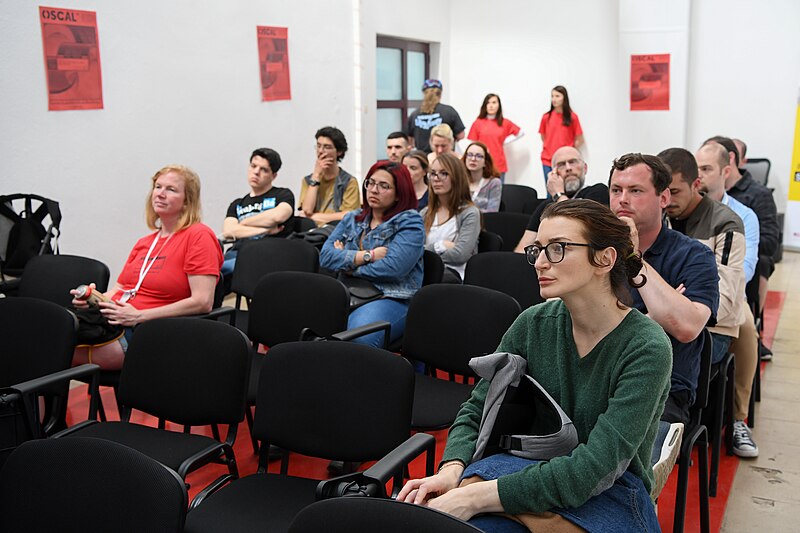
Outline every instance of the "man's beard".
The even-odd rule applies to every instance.
[[[566,195],[571,198],[582,188],[583,180],[576,178],[569,178],[564,181],[565,193]]]

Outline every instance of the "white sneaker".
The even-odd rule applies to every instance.
[[[672,423],[668,431],[661,449],[659,459],[653,466],[654,483],[650,493],[654,500],[660,493],[663,489],[676,463],[681,446],[684,424],[680,423]]]
[[[733,448],[734,454],[740,457],[752,458],[758,456],[758,448],[752,437],[750,430],[744,421],[738,420],[734,422],[733,429]]]

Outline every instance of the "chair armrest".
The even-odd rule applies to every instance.
[[[333,334],[332,337],[337,340],[346,341],[350,341],[368,334],[374,333],[380,331],[384,331],[384,349],[388,349],[391,324],[386,321],[377,321],[372,323],[362,326]]]
[[[323,481],[318,484],[315,498],[319,500],[342,496],[369,496],[387,498],[386,485],[393,477],[396,481],[402,474],[406,466],[415,458],[426,452],[426,475],[432,475],[436,440],[433,436],[425,433],[417,433],[390,452],[374,465],[363,472],[358,472]],[[401,487],[396,482],[391,496],[395,496]]]
[[[235,308],[228,306],[224,306],[213,309],[208,313],[196,316],[199,318],[214,320],[217,320],[223,317],[228,317],[228,321],[230,325],[235,325],[235,316],[236,312]]]
[[[208,497],[218,491],[228,483],[234,480],[233,476],[229,474],[226,474],[221,476],[200,491],[191,502],[188,510],[190,512],[203,502]]]

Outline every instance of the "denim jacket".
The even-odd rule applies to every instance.
[[[421,286],[423,277],[423,248],[425,240],[425,232],[422,218],[416,210],[409,210],[401,212],[369,231],[369,217],[359,223],[354,218],[362,211],[358,210],[346,214],[342,221],[338,224],[323,246],[320,257],[321,266],[333,271],[346,271],[357,277],[361,277],[370,281],[388,297],[400,299],[410,299]],[[357,267],[353,266],[356,252],[360,250],[370,250],[383,245],[389,249],[383,259]],[[337,250],[333,244],[338,240],[344,244],[344,250]],[[363,234],[363,241],[359,246]]]

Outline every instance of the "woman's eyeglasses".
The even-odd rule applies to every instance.
[[[427,175],[429,180],[436,181],[443,181],[449,178],[450,174],[446,171],[442,170],[440,171],[429,171]]]
[[[468,159],[482,160],[486,157],[483,154],[479,153],[466,153],[465,156]]]
[[[592,245],[584,243],[562,242],[552,242],[545,246],[536,245],[536,244],[527,246],[524,250],[528,264],[534,265],[540,254],[544,249],[546,258],[552,265],[563,261],[566,247],[569,246],[580,246],[592,248]]]
[[[384,182],[380,182],[376,181],[371,178],[369,178],[364,181],[364,189],[368,190],[374,187],[380,192],[386,192],[392,189],[391,183]]]

